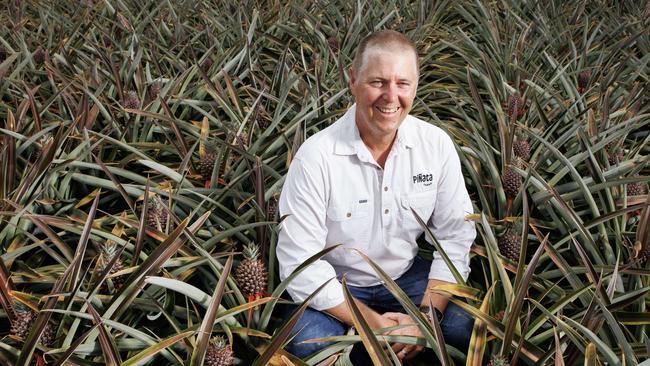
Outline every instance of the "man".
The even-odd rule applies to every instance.
[[[345,248],[354,248],[366,254],[382,267],[410,297],[415,304],[424,307],[431,304],[443,314],[442,327],[447,344],[466,348],[474,320],[444,296],[429,291],[437,284],[456,283],[451,272],[437,252],[431,264],[417,256],[418,248],[416,241],[423,231],[412,213],[412,208],[424,219],[462,276],[466,279],[469,273],[469,249],[476,235],[474,225],[464,217],[474,212],[462,176],[459,159],[451,139],[440,129],[409,115],[416,93],[419,77],[417,52],[412,41],[396,31],[378,31],[362,40],[349,73],[351,90],[356,102],[336,123],[311,137],[303,144],[292,162],[282,191],[279,208],[281,215],[289,215],[282,223],[277,248],[280,276],[283,280],[309,257],[329,246],[342,245],[308,267],[289,284],[288,291],[294,301],[301,302],[325,282],[335,277],[339,280],[344,276],[366,321],[374,329],[414,323],[380,281],[374,270],[360,256]],[[344,299],[341,283],[334,278],[317,294],[295,328],[297,334],[287,346],[287,350],[302,358],[327,345],[320,343],[300,343],[308,339],[344,334],[353,321]],[[423,348],[405,344],[392,344],[400,360],[414,357]],[[422,336],[416,326],[398,328],[387,334]]]

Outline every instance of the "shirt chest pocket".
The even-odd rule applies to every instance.
[[[420,227],[411,209],[415,210],[420,217],[426,223],[434,211],[436,199],[436,190],[429,190],[427,191],[402,194],[400,198],[402,225],[409,228],[413,227],[416,228],[420,228]]]
[[[342,244],[346,247],[353,247],[362,250],[366,248],[369,238],[369,223],[371,216],[371,210],[370,203],[364,200],[362,201],[354,200],[356,201],[345,202],[327,207],[327,226],[328,230],[327,245]]]

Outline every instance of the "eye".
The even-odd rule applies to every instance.
[[[406,88],[410,86],[410,83],[406,82],[399,82],[398,85],[400,88]]]
[[[383,83],[379,80],[374,80],[370,82],[370,85],[373,87],[381,87]]]

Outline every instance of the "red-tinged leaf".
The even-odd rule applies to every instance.
[[[119,181],[109,170],[101,160],[97,156],[93,156],[95,161],[101,168],[104,172],[115,185],[116,188],[130,208],[135,214],[135,207],[133,201],[125,190],[122,185]]]
[[[86,249],[92,228],[95,216],[99,202],[100,194],[97,194],[90,209],[83,229],[79,241],[73,262],[70,264],[73,269],[69,290],[76,288],[79,281],[79,274],[81,270]]]
[[[301,317],[313,297],[319,293],[332,279],[330,279],[322,284],[319,288],[303,301],[303,303],[297,308],[282,326],[281,328],[276,331],[269,345],[268,346],[258,359],[255,360],[252,366],[258,366],[267,365],[268,362],[286,341],[290,335],[296,324]]]
[[[505,355],[509,354],[511,345],[514,335],[517,319],[527,292],[537,264],[542,255],[547,244],[548,234],[542,241],[536,251],[529,263],[525,271],[520,284],[516,291],[515,297],[509,312],[506,316],[507,321],[501,350],[500,354]]]
[[[487,333],[487,327],[486,322],[478,318],[477,318],[474,323],[467,356],[467,366],[483,366],[483,359],[487,342],[486,343]],[[492,284],[486,293],[480,307],[480,311],[484,313],[488,312],[492,295],[494,288]]]
[[[140,290],[145,277],[155,271],[159,270],[165,262],[175,254],[182,246],[186,242],[179,237],[185,230],[190,218],[188,217],[182,221],[163,243],[158,246],[138,268],[136,272],[129,276],[123,289],[113,297],[113,300],[104,314],[104,318],[109,318],[115,313],[118,317],[129,306]],[[210,210],[196,220],[188,229],[190,233],[194,234],[205,222],[211,213]]]
[[[135,266],[137,264],[143,244],[145,231],[146,221],[146,217],[148,210],[149,204],[150,180],[147,176],[147,182],[145,188],[144,197],[138,224],[137,236],[132,259],[132,266]]]
[[[39,340],[52,314],[49,310],[54,308],[58,300],[58,296],[49,296],[44,305],[38,313],[38,315],[32,326],[29,334],[25,340],[18,359],[15,365],[28,365],[33,355]],[[50,293],[51,295],[60,293],[64,287],[67,280],[70,276],[73,269],[71,265],[65,271],[61,277],[55,283]]]
[[[92,315],[93,320],[93,324],[97,326],[99,330],[99,334],[100,346],[102,350],[104,357],[104,361],[107,366],[116,366],[121,365],[120,355],[115,346],[114,341],[104,326],[101,318],[94,308],[91,303],[87,303],[88,308],[88,312]]]
[[[0,255],[0,303],[6,314],[9,319],[10,323],[13,323],[14,315],[13,304],[13,300],[10,291],[14,290],[14,287],[10,277],[10,273],[5,265],[3,260]]]
[[[63,353],[56,361],[52,366],[61,366],[65,364],[68,359],[69,359],[80,344],[83,343],[88,336],[99,324],[98,323],[93,325],[80,336],[75,338],[75,340],[67,348]]]
[[[203,365],[205,356],[212,333],[217,312],[222,299],[227,280],[232,267],[233,255],[231,254],[228,258],[215,288],[205,315],[199,329],[195,348],[192,353],[190,366],[199,366]]]
[[[351,314],[355,329],[357,330],[368,353],[374,365],[391,365],[392,363],[384,351],[384,347],[380,344],[373,331],[365,320],[363,315],[357,305],[347,285],[345,276],[342,281],[344,295],[347,306]]]

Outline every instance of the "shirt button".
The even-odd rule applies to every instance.
[[[351,213],[348,212],[346,216],[349,217],[351,217]]]
[[[388,187],[386,185],[384,188],[384,191],[388,191]]]
[[[387,214],[389,213],[389,209],[385,209],[384,213]]]

